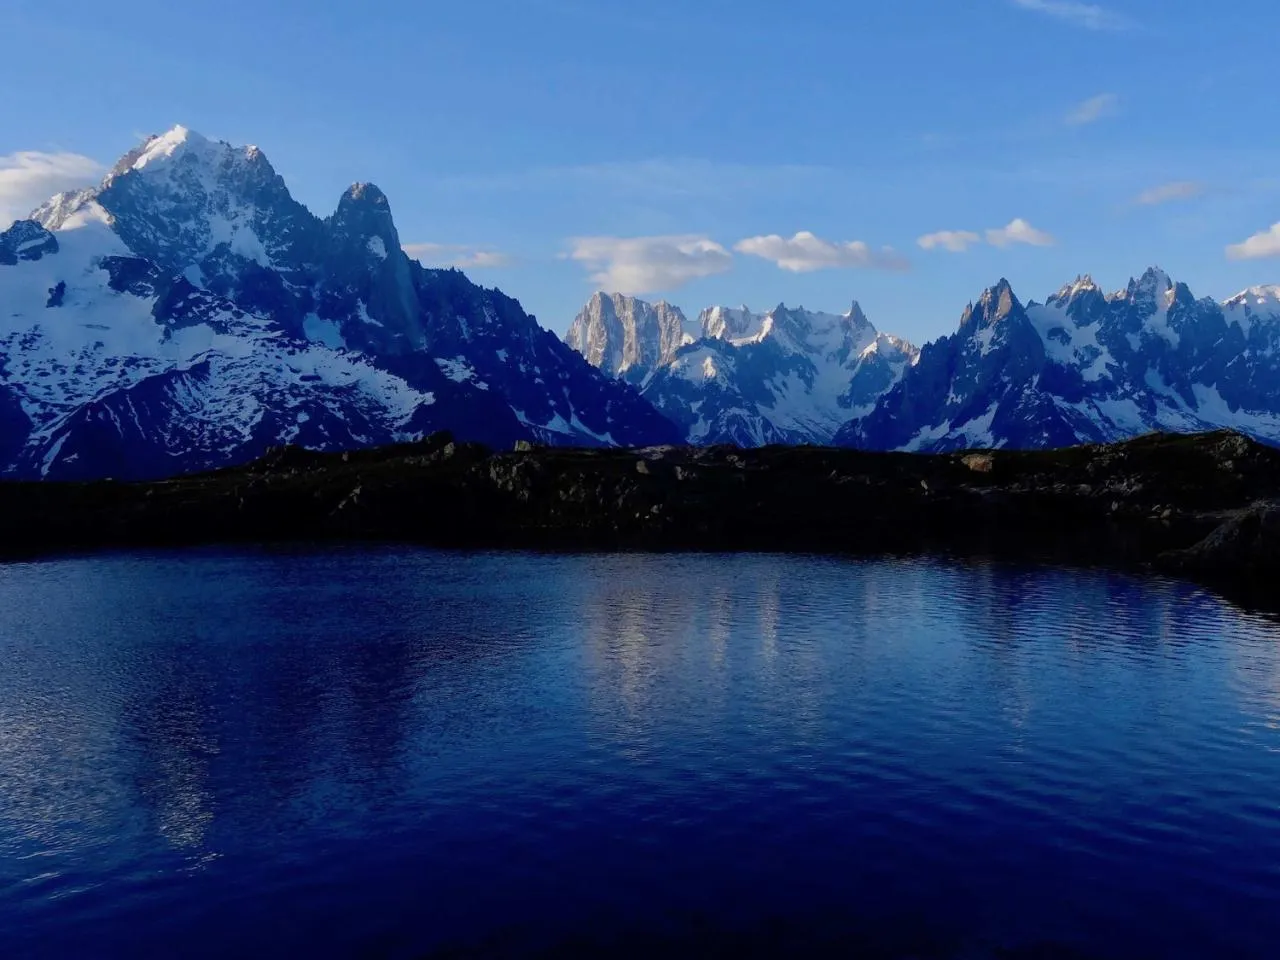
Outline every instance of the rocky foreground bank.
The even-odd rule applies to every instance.
[[[1245,602],[1280,609],[1280,452],[1230,432],[1192,435],[1153,435],[1122,443],[1042,452],[1002,451],[931,455],[875,453],[804,447],[607,450],[529,448],[500,453],[438,433],[417,443],[344,454],[322,454],[284,447],[247,466],[152,483],[0,483],[0,543],[11,556],[67,549],[254,541],[387,540],[455,547],[822,551],[862,554],[926,552],[1152,569],[1197,579]]]

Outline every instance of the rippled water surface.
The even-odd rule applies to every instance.
[[[1280,628],[1187,586],[1100,573],[772,556],[557,556],[346,550],[105,556],[0,567],[0,956],[253,956],[796,955],[805,952],[877,957],[1280,957]]]

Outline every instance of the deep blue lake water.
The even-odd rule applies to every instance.
[[[1280,627],[1186,585],[1099,573],[918,562],[759,556],[556,556],[355,549],[113,555],[0,566],[0,957],[802,955],[938,958],[1027,957],[1280,957]]]

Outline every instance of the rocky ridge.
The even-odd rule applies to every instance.
[[[661,358],[638,383],[645,398],[680,426],[687,442],[756,446],[772,443],[825,443],[871,450],[944,451],[971,448],[1041,449],[1120,440],[1152,431],[1193,432],[1224,428],[1280,444],[1280,287],[1254,286],[1222,302],[1197,296],[1154,266],[1116,292],[1105,292],[1088,276],[1078,277],[1041,303],[1020,300],[1007,280],[1001,280],[964,309],[957,331],[919,349],[874,330],[857,304],[843,317],[779,307],[767,313],[717,307],[701,312],[695,340],[665,354],[652,346],[648,354]],[[613,343],[609,329],[593,327],[595,343]]]
[[[1007,280],[991,288],[965,310],[957,332],[925,346],[918,360],[866,415],[845,425],[834,438],[837,444],[861,448],[942,451],[973,447],[1036,449],[1115,441],[1153,431],[1195,432],[1226,427],[1272,443],[1280,442],[1280,290],[1258,286],[1221,303],[1195,295],[1154,266],[1119,291],[1107,294],[1087,275],[1065,286],[1043,304],[1020,302]]]
[[[565,340],[601,370],[637,384],[643,397],[679,427],[686,442],[699,445],[730,443],[748,448],[772,443],[827,444],[844,423],[866,412],[899,378],[917,355],[914,346],[876,330],[856,301],[843,316],[780,305],[759,315],[746,308],[713,307],[702,311],[693,325],[674,307],[597,293],[572,324]]]
[[[0,540],[10,553],[111,546],[232,542],[351,540],[403,541],[441,546],[601,549],[824,551],[851,554],[922,553],[1104,565],[1162,571],[1200,580],[1250,602],[1280,607],[1280,452],[1238,434],[1221,432],[1191,436],[1161,434],[1121,443],[1039,452],[993,451],[928,455],[785,447],[745,450],[731,448],[556,449],[523,444],[504,454],[439,432],[421,441],[373,450],[327,454],[283,446],[247,466],[155,483],[0,483]]]

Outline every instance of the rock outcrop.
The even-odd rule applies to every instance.
[[[1243,599],[1280,608],[1280,452],[1231,432],[1191,436],[1159,434],[1121,443],[1051,451],[917,454],[863,452],[828,448],[712,448],[570,449],[521,444],[505,453],[438,433],[418,442],[364,451],[321,453],[279,446],[247,466],[153,483],[0,483],[0,541],[12,552],[127,545],[279,540],[376,539],[458,547],[815,551],[856,554],[923,552],[1159,570],[1191,577]]]

